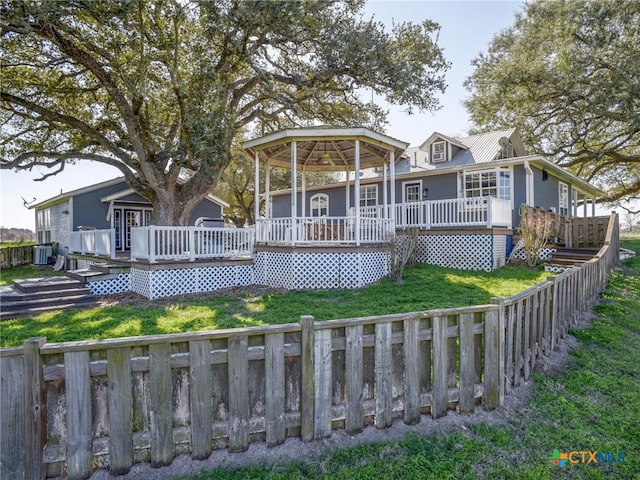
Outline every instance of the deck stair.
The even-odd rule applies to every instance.
[[[125,273],[130,270],[130,266],[123,262],[113,261],[108,263],[97,263],[91,264],[89,268],[76,269],[67,271],[66,275],[81,282],[85,283],[98,280],[108,280],[116,277],[121,273]]]
[[[581,265],[594,258],[597,254],[599,250],[597,249],[585,248],[557,248],[556,252],[552,253],[549,257],[545,269],[549,271],[560,271],[569,269]]]
[[[1,287],[0,292],[1,305],[0,310],[0,319],[4,319],[34,316],[47,311],[74,308],[85,308],[97,305],[97,300],[84,283],[66,276],[50,276],[46,277],[15,280],[12,286]]]

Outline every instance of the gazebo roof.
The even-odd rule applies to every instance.
[[[292,156],[291,143],[296,140],[296,157],[297,167],[315,171],[335,171],[354,170],[355,146],[355,141],[360,140],[360,168],[370,168],[388,163],[391,151],[395,152],[395,159],[398,160],[409,144],[363,127],[352,128],[311,127],[313,128],[287,129],[258,138],[244,142],[241,147],[253,158],[257,152],[261,161],[277,167],[292,168]]]

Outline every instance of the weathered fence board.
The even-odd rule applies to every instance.
[[[88,352],[69,352],[64,354],[67,416],[67,461],[68,478],[73,480],[88,478],[91,474],[93,469],[92,440],[91,384],[89,366],[90,358]]]
[[[392,322],[376,323],[375,340],[375,366],[376,376],[375,380],[376,396],[376,428],[386,428],[392,424],[393,403],[392,392]]]
[[[169,465],[173,458],[173,427],[172,400],[173,396],[171,367],[170,363],[171,353],[170,343],[150,345],[149,353],[150,388],[151,392],[150,398],[151,456],[151,465],[157,467]]]
[[[193,459],[205,459],[212,453],[212,379],[211,356],[211,343],[208,339],[189,342],[190,368],[190,378],[191,426],[191,454]]]
[[[24,447],[26,441],[25,430],[28,412],[25,400],[25,374],[24,355],[4,356],[0,358],[0,418],[2,433],[0,437],[0,458],[1,472],[3,477],[20,479],[25,478],[26,451]]]
[[[419,332],[421,319],[412,319],[404,321],[404,360],[406,372],[405,377],[405,397],[404,422],[409,425],[419,423],[421,414],[421,406],[420,401],[421,385],[420,385],[422,361],[420,353],[420,343]]]
[[[108,403],[109,421],[109,458],[110,471],[112,475],[121,475],[127,473],[133,464],[132,415],[131,374],[131,347],[126,347],[108,349],[107,354],[107,370],[109,399]]]
[[[247,374],[249,365],[248,354],[248,337],[244,335],[229,338],[228,354],[229,386],[229,451],[234,452],[243,451],[247,449],[249,445],[249,415],[248,376]]]
[[[363,385],[364,381],[363,376],[363,327],[361,324],[345,328],[346,341],[345,364],[346,394],[346,419],[345,428],[347,433],[351,435],[358,433],[362,430],[364,423],[363,396]]]
[[[286,433],[285,418],[285,386],[284,337],[284,333],[275,333],[265,336],[265,391],[266,404],[265,419],[266,441],[269,446],[273,446],[284,442]]]

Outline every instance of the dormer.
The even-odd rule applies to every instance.
[[[437,132],[435,132],[420,146],[420,150],[425,151],[428,155],[428,160],[430,164],[442,164],[450,161],[459,151],[468,149],[467,147],[457,140]]]

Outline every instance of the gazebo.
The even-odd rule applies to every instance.
[[[338,128],[316,127],[284,130],[246,142],[241,147],[255,159],[255,185],[260,185],[259,170],[260,161],[265,165],[265,193],[256,191],[256,196],[265,195],[265,218],[260,218],[258,201],[254,202],[258,243],[299,245],[322,244],[360,245],[382,242],[389,231],[393,231],[395,223],[395,210],[389,207],[395,197],[395,163],[409,144],[365,128]],[[350,195],[346,195],[344,216],[307,215],[307,198],[305,190],[305,173],[315,171],[345,173],[347,193],[354,186],[354,207],[360,205],[360,171],[365,168],[381,167],[384,171],[383,208],[380,218],[363,218],[360,208],[353,208],[349,203]],[[291,170],[291,201],[290,216],[273,218],[270,208],[270,174],[272,166]],[[297,181],[298,172],[302,172],[300,186]],[[387,171],[391,181],[387,180]]]
[[[395,162],[408,147],[407,143],[362,127],[350,128],[314,127],[284,130],[245,142],[241,146],[255,161],[255,185],[260,186],[260,161],[265,167],[264,193],[257,186],[255,206],[256,231],[255,262],[258,282],[292,289],[301,288],[354,288],[376,281],[387,273],[388,252],[387,239],[395,229],[395,212],[392,206],[395,195]],[[311,205],[314,215],[307,214],[305,171],[341,172],[345,173],[347,193],[353,187],[354,205],[350,205],[350,194],[346,194],[344,216],[329,216],[320,205]],[[384,171],[383,206],[381,215],[366,216],[360,207],[360,170],[377,167]],[[273,217],[270,206],[270,174],[273,167],[291,169],[291,202],[289,216]],[[261,219],[258,199],[263,194],[265,201],[265,216]],[[298,171],[302,180],[298,185]]]

